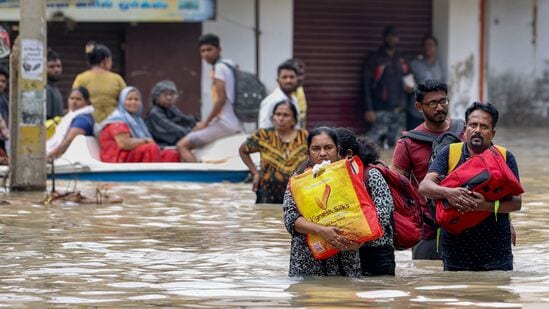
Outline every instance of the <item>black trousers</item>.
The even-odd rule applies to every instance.
[[[395,276],[395,260],[394,249],[392,246],[374,247],[370,247],[364,246],[359,249],[362,273],[363,276],[377,276],[388,275]]]

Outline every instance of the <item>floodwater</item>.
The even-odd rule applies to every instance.
[[[150,183],[128,184],[112,184],[109,193],[124,197],[122,204],[81,205],[69,203],[46,206],[39,203],[45,196],[41,193],[0,193],[0,199],[8,202],[0,206],[0,307],[148,307],[233,308],[300,307],[304,308],[393,307],[435,307],[458,308],[467,306],[497,308],[546,308],[549,301],[549,166],[547,130],[499,131],[495,142],[506,146],[516,155],[521,169],[521,180],[526,190],[521,211],[512,216],[518,234],[517,245],[514,249],[516,270],[509,272],[442,272],[440,263],[435,261],[412,262],[409,251],[397,252],[397,276],[355,279],[343,278],[325,278],[301,280],[287,278],[289,237],[283,226],[281,206],[253,205],[254,197],[249,184]],[[61,191],[75,187],[92,198],[98,183],[65,182],[56,184]]]

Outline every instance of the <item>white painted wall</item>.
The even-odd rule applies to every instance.
[[[517,123],[521,124],[536,125],[545,123],[549,113],[549,20],[545,17],[549,16],[549,0],[520,1],[508,0],[489,0],[488,5],[488,18],[487,79],[489,100],[496,104],[505,118],[515,118]]]
[[[504,124],[513,125],[546,125],[549,117],[549,18],[549,0],[485,0],[485,67],[484,100],[492,102],[497,106]],[[448,69],[452,117],[462,118],[466,106],[479,99],[479,84],[480,70],[479,66],[480,46],[480,0],[433,0],[433,33],[439,40],[439,56]]]
[[[549,19],[547,18],[549,15],[549,0],[540,0],[542,1],[537,1],[538,5],[537,10],[537,29],[536,27],[537,35],[537,46],[536,50],[534,54],[536,58],[535,64],[538,69],[536,72],[538,77],[544,76],[549,70]]]
[[[254,30],[255,16],[254,0],[232,0],[228,1],[217,1],[217,15],[216,20],[203,22],[203,33],[214,33],[220,37],[223,57],[233,60],[243,70],[255,72],[255,37]],[[270,92],[276,87],[276,69],[279,64],[293,55],[293,0],[259,0],[260,12],[260,34],[259,56],[260,62],[259,66],[260,78]],[[202,102],[201,113],[204,119],[211,110],[211,98],[210,91],[211,81],[209,76],[210,66],[203,62],[202,71]]]
[[[434,0],[433,3],[432,28],[433,35],[437,38],[438,42],[437,54],[439,59],[443,65],[444,68],[449,68],[448,63],[448,35],[449,31],[448,29],[449,25],[448,21],[449,11],[449,4],[450,0]]]
[[[500,0],[487,2],[488,10],[488,44],[487,49],[489,62],[488,67],[489,72],[495,74],[509,71],[518,72],[526,74],[535,74],[536,68],[536,63],[535,58],[536,52],[535,45],[532,44],[533,37],[532,18],[532,1]]]
[[[260,44],[260,78],[265,84],[269,92],[273,90],[277,87],[276,81],[278,65],[289,58],[293,57],[293,0],[260,0],[260,25],[261,29]]]
[[[480,11],[479,0],[433,0],[433,33],[439,41],[439,47],[438,49],[439,57],[447,70],[449,90],[449,95],[451,102],[450,113],[452,118],[462,118],[467,105],[478,99],[479,57],[480,28],[479,17]]]

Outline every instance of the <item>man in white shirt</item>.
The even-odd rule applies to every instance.
[[[213,34],[205,34],[199,38],[199,47],[201,58],[208,63],[212,65],[212,109],[206,119],[197,123],[191,132],[177,142],[177,149],[180,151],[181,162],[198,162],[190,149],[209,143],[220,138],[234,134],[241,131],[241,124],[234,112],[233,108],[233,104],[235,96],[235,79],[231,68],[227,65],[230,61],[221,58],[221,50],[219,38]]]
[[[290,101],[295,106],[297,111],[299,112],[299,108],[297,103],[297,99],[292,94],[296,90],[299,85],[298,76],[298,69],[290,62],[284,62],[277,68],[277,82],[279,86],[268,96],[261,102],[259,111],[258,122],[258,128],[268,128],[273,127],[272,119],[273,109],[278,102],[285,101]]]

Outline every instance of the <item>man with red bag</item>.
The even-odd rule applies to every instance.
[[[442,228],[441,241],[444,270],[451,271],[470,271],[513,270],[513,258],[511,246],[511,231],[509,213],[521,209],[521,195],[508,196],[500,200],[488,201],[481,193],[472,191],[465,187],[450,188],[441,186],[439,182],[440,176],[448,175],[449,165],[450,147],[445,147],[430,165],[429,170],[419,187],[420,193],[428,198],[437,199],[446,199],[449,205],[461,213],[474,212],[484,212],[488,211],[494,213],[475,226],[465,230],[458,234],[453,234]],[[465,111],[466,127],[465,132],[466,142],[462,148],[461,155],[457,164],[457,168],[474,155],[479,155],[493,146],[492,140],[496,132],[495,128],[499,115],[497,110],[493,104],[475,102]],[[518,181],[519,177],[518,167],[515,158],[512,153],[506,151],[506,163]]]

